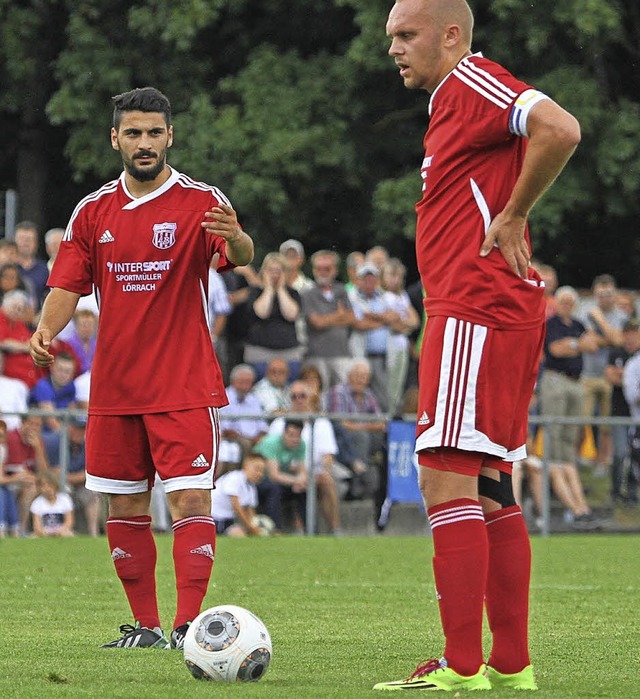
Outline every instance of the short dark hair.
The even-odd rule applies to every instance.
[[[284,430],[291,426],[298,429],[302,430],[304,426],[304,425],[303,421],[295,419],[285,419],[284,428]]]
[[[595,277],[592,283],[592,290],[597,286],[616,286],[616,281],[614,277],[610,274],[601,274]]]
[[[118,129],[122,119],[123,113],[128,111],[157,112],[163,114],[167,125],[171,124],[171,106],[169,100],[165,95],[155,88],[151,87],[144,87],[142,88],[136,88],[127,92],[112,97],[112,101],[114,105],[113,120],[113,128]]]

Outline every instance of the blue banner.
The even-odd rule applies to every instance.
[[[388,427],[388,479],[387,498],[392,502],[423,502],[418,483],[418,469],[417,458],[414,452],[415,444],[415,424],[401,421],[392,421]]]

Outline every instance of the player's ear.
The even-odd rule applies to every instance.
[[[167,148],[171,147],[173,143],[173,125],[168,126],[168,143]]]
[[[451,47],[455,46],[461,42],[462,36],[462,32],[460,26],[454,24],[446,26],[444,33],[444,45],[447,47]]]
[[[117,133],[116,129],[112,127],[111,130],[110,135],[112,148],[117,151],[120,151],[117,139]]]

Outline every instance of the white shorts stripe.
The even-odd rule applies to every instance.
[[[137,481],[128,481],[105,478],[96,476],[86,473],[86,478],[85,487],[89,490],[102,493],[111,494],[135,494],[147,492],[149,490],[147,478]]]

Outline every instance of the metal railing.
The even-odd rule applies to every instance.
[[[542,518],[541,534],[547,537],[550,533],[551,509],[549,466],[547,455],[550,451],[550,432],[547,428],[553,425],[604,426],[619,426],[634,427],[640,425],[640,418],[626,417],[569,417],[537,415],[530,415],[529,423],[543,428],[542,478]],[[220,416],[225,422],[244,419],[275,419],[279,417],[310,422],[322,416],[332,421],[347,420],[357,422],[383,422],[388,423],[397,418],[387,414],[321,413],[286,413],[286,415],[266,416],[262,413],[258,414],[238,414],[224,411]],[[67,428],[73,418],[86,418],[86,412],[78,410],[47,410],[31,409],[26,412],[0,412],[0,417],[33,415],[43,417],[57,417],[62,423],[60,445],[60,485],[64,488],[69,462],[70,450]],[[308,447],[310,470],[308,477],[306,509],[306,534],[314,534],[317,513],[316,486],[314,476],[314,444],[313,429],[311,429]],[[401,420],[416,423],[416,414],[404,414]]]

